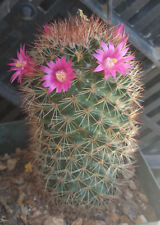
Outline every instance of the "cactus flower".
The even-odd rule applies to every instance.
[[[11,63],[7,64],[11,66],[10,72],[11,71],[15,71],[15,72],[12,76],[10,80],[12,84],[16,78],[18,78],[18,82],[21,83],[22,77],[24,75],[29,75],[33,72],[35,68],[35,64],[34,62],[25,51],[25,45],[24,45],[20,47],[20,51],[18,52],[17,50],[17,59],[13,59],[13,63]]]
[[[49,93],[56,89],[56,93],[66,92],[71,86],[71,81],[75,76],[74,72],[73,74],[74,69],[72,67],[72,62],[70,61],[66,61],[66,57],[64,56],[60,59],[61,58],[56,58],[56,63],[55,63],[52,61],[51,61],[47,63],[48,67],[44,66],[41,66],[41,70],[43,70],[47,75],[44,76],[41,80],[41,81],[45,81],[43,84],[44,87],[49,87],[48,92]]]
[[[113,35],[117,37],[115,38],[120,38],[121,39],[126,43],[129,37],[129,35],[126,35],[124,30],[123,32],[124,27],[123,24],[118,24],[120,25],[117,25],[115,29],[113,34],[115,34]]]
[[[44,33],[46,35],[50,35],[51,31],[50,26],[47,24],[46,23],[43,27]]]
[[[116,71],[124,76],[128,71],[128,69],[132,69],[134,67],[127,63],[124,63],[133,59],[134,59],[134,56],[124,56],[127,52],[129,48],[124,48],[124,41],[123,41],[115,48],[112,42],[109,42],[109,46],[108,48],[107,44],[102,41],[101,40],[101,45],[103,49],[104,50],[98,49],[95,51],[99,54],[92,54],[92,56],[96,58],[99,65],[95,68],[94,72],[104,71],[106,80],[109,76],[109,75],[113,76],[114,79],[116,79]]]

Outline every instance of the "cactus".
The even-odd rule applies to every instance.
[[[137,133],[139,125],[136,118],[139,113],[141,108],[140,99],[142,88],[139,66],[128,51],[127,44],[127,38],[122,31],[116,36],[117,27],[109,28],[107,24],[92,16],[89,20],[86,16],[78,16],[64,21],[59,21],[45,26],[41,34],[39,34],[33,48],[28,53],[36,66],[31,75],[23,76],[22,80],[21,89],[23,93],[23,101],[28,117],[31,130],[31,153],[40,178],[53,195],[55,200],[60,201],[60,200],[77,205],[89,204],[100,205],[106,199],[116,193],[124,178],[123,175],[128,172],[134,162],[134,153],[137,149],[137,145],[134,137]],[[51,80],[52,72],[61,67],[70,74],[67,85],[62,85],[66,75],[66,73],[59,69],[56,75],[60,82],[57,86],[51,84]],[[103,55],[112,53],[113,47],[116,54],[121,54],[121,57],[116,55],[113,59],[109,59],[104,66],[102,62]],[[116,69],[112,71],[113,65],[117,65]],[[118,59],[120,57],[119,64],[116,64]],[[129,63],[124,65],[121,61]]]

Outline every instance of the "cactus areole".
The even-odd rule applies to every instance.
[[[139,125],[136,118],[140,111],[141,107],[140,103],[142,87],[139,66],[133,55],[129,50],[127,42],[128,37],[123,32],[123,26],[109,28],[107,24],[99,19],[94,17],[89,18],[82,16],[78,16],[64,21],[60,21],[47,25],[47,33],[45,28],[37,37],[32,49],[26,53],[27,59],[23,64],[23,59],[25,55],[24,48],[17,54],[18,60],[14,59],[14,63],[10,64],[16,75],[10,80],[13,81],[18,75],[21,82],[20,87],[23,94],[24,106],[27,112],[31,130],[31,154],[33,158],[33,170],[37,167],[37,177],[39,177],[53,196],[55,200],[74,204],[75,205],[99,205],[104,202],[109,197],[114,195],[124,179],[124,175],[129,172],[134,162],[134,153],[137,149],[137,145],[135,139]],[[32,64],[34,68],[29,70],[30,74],[27,74],[27,68],[31,68]]]

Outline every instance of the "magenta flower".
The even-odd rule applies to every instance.
[[[124,48],[125,43],[124,42],[124,41],[122,42],[115,48],[112,42],[109,42],[109,47],[107,47],[107,44],[102,41],[101,40],[101,45],[103,49],[104,50],[98,49],[96,51],[98,54],[91,55],[97,59],[97,63],[99,64],[94,71],[95,72],[104,71],[106,80],[109,76],[109,75],[113,76],[114,79],[116,79],[116,71],[124,76],[128,71],[128,69],[132,69],[134,67],[129,64],[125,63],[126,62],[131,60],[134,59],[134,56],[124,56],[127,52],[129,48]]]
[[[119,24],[121,25],[117,25],[115,28],[114,33],[113,31],[114,36],[117,36],[115,37],[119,38],[126,43],[129,37],[130,36],[125,34],[125,33],[123,24]]]
[[[22,77],[22,75],[29,75],[33,72],[35,68],[35,64],[33,60],[31,59],[27,53],[25,53],[25,45],[24,45],[20,47],[20,52],[17,51],[17,59],[13,59],[13,63],[11,63],[7,64],[11,66],[11,69],[8,71],[15,71],[10,80],[11,82],[12,84],[16,78],[18,78],[18,82],[21,83]]]
[[[74,69],[72,67],[72,62],[70,61],[66,61],[66,56],[64,56],[60,59],[61,58],[56,58],[56,63],[55,63],[52,61],[51,61],[47,63],[48,67],[44,66],[41,66],[41,70],[43,70],[47,75],[44,76],[41,80],[41,81],[45,81],[43,84],[44,87],[49,87],[48,92],[49,93],[50,93],[55,89],[56,89],[56,93],[66,92],[71,86],[71,81],[74,77],[75,79],[75,74],[73,73]]]
[[[49,25],[47,24],[46,23],[43,27],[44,31],[44,34],[49,35],[50,35],[51,31],[51,29]]]

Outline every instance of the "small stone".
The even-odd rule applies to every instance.
[[[39,210],[35,210],[31,216],[29,217],[33,219],[41,215],[43,213]],[[33,211],[33,210],[32,209],[32,211]]]
[[[2,158],[3,161],[7,160],[11,157],[7,154],[9,153],[5,153],[3,157]]]
[[[20,176],[16,177],[11,178],[12,182],[15,184],[20,185],[24,184],[24,177]]]
[[[7,169],[6,165],[0,161],[0,171],[2,171],[6,169]]]
[[[83,223],[83,219],[81,218],[79,218],[73,222],[72,225],[82,225]]]
[[[133,197],[133,196],[132,192],[128,189],[126,189],[125,193],[124,191],[124,196],[126,200],[134,198]]]
[[[96,225],[95,221],[93,220],[86,220],[88,219],[84,220],[84,221],[83,225]]]
[[[127,223],[120,223],[120,225],[130,225]]]
[[[135,222],[136,224],[140,224],[147,223],[148,222],[145,216],[143,215],[139,215],[141,216],[138,216]]]
[[[43,215],[39,215],[41,216],[38,216],[34,218],[31,218],[30,216],[29,221],[30,223],[28,224],[35,225],[43,225],[43,222],[49,217],[47,217]]]
[[[146,195],[142,193],[139,192],[138,194],[140,199],[141,199],[142,202],[148,203],[148,199]]]
[[[131,190],[136,190],[137,189],[136,185],[134,181],[130,180],[129,182],[129,186]]]
[[[20,217],[24,224],[28,223],[27,222],[27,216],[25,214],[21,214]]]
[[[66,224],[63,218],[51,216],[48,216],[43,223],[43,225],[65,225]]]
[[[23,205],[21,207],[21,211],[23,215],[28,215],[29,213],[28,207],[27,207]]]
[[[7,169],[10,171],[14,170],[16,166],[17,162],[17,159],[13,158],[14,159],[8,159],[7,162]]]
[[[147,204],[143,203],[140,204],[140,205],[143,211],[145,211],[147,208]]]
[[[109,215],[108,214],[106,221],[108,222],[109,220],[110,223],[114,222],[114,223],[118,222],[119,218],[119,215],[115,214],[117,213],[113,213]]]
[[[123,215],[123,216],[120,217],[120,224],[131,224],[131,222],[128,217]]]
[[[108,210],[109,212],[114,213],[116,212],[116,207],[115,203],[111,202],[109,202],[109,203],[108,207],[109,205]]]
[[[83,224],[84,225],[106,225],[106,223],[104,221],[100,220],[85,220]]]
[[[134,202],[130,201],[124,201],[122,205],[122,210],[125,215],[128,216],[129,219],[133,221],[135,221],[135,220],[137,217],[139,213],[139,208]]]
[[[144,214],[145,214],[148,220],[153,221],[157,221],[157,217],[154,210],[153,209],[150,205],[146,205],[146,209],[144,210]]]
[[[103,221],[97,220],[95,221],[95,225],[105,225],[107,224]]]
[[[135,175],[135,168],[134,167],[129,169],[128,170],[123,172],[123,174],[124,178],[128,180],[128,179],[132,179]]]
[[[18,155],[22,153],[22,150],[20,148],[16,148],[16,154]]]

